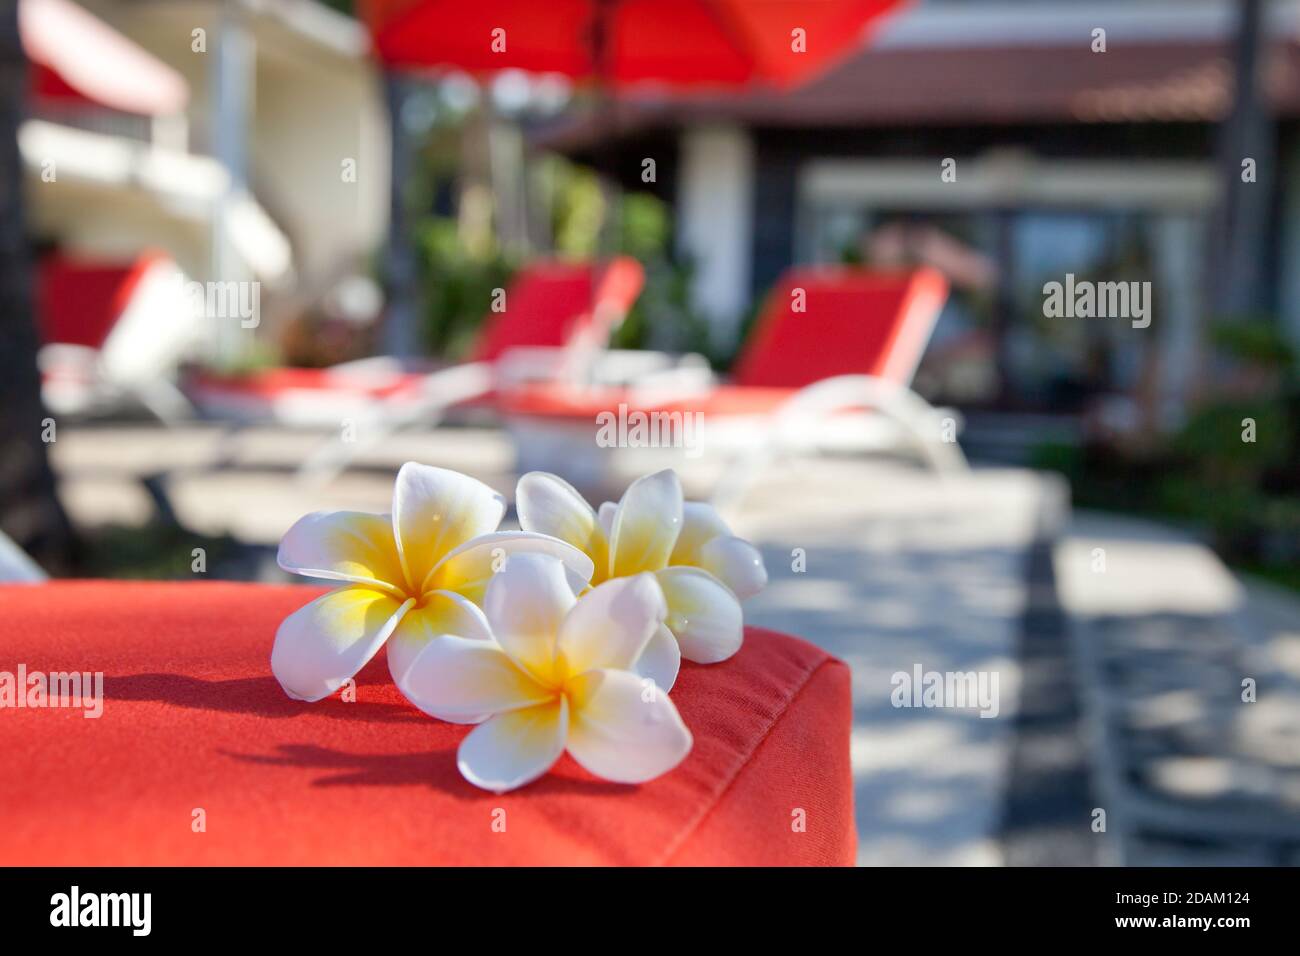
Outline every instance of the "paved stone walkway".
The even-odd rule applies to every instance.
[[[925,473],[881,463],[801,462],[780,469],[755,490],[738,517],[737,528],[761,544],[772,581],[746,608],[747,620],[808,637],[851,664],[854,677],[853,767],[861,865],[1005,863],[1005,849],[1000,838],[1019,704],[1021,669],[1017,656],[1021,622],[1029,599],[1024,565],[1045,511],[1059,511],[1058,486],[1024,470],[992,470],[945,482]],[[972,672],[998,676],[998,716],[982,718],[976,709],[896,708],[891,701],[895,673],[912,674],[918,665],[923,672]],[[807,571],[792,571],[793,551],[806,551]]]

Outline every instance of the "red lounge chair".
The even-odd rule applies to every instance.
[[[325,479],[337,474],[359,452],[406,426],[432,427],[454,406],[490,402],[496,389],[521,382],[554,379],[573,374],[599,350],[639,296],[645,277],[640,263],[621,256],[605,267],[593,296],[594,267],[590,264],[545,261],[532,263],[518,274],[506,292],[506,310],[488,315],[467,363],[426,371],[413,371],[388,358],[366,359],[323,369],[271,368],[240,375],[196,374],[187,385],[187,392],[206,415],[242,422],[272,421],[290,425],[338,428],[350,419],[355,425],[355,443],[333,438],[305,461],[299,473]]]
[[[529,265],[516,279],[507,295],[508,310],[491,314],[480,331],[472,356],[475,361],[497,362],[520,350],[567,348],[577,350],[602,348],[611,333],[634,304],[644,285],[644,271],[640,263],[628,257],[618,257],[611,261],[600,278],[600,285],[593,298],[591,285],[595,277],[593,265],[556,262],[539,262]]]
[[[206,413],[224,419],[274,421],[298,425],[338,425],[341,419],[381,404],[396,408],[406,405],[433,405],[436,409],[486,395],[499,381],[551,376],[557,372],[560,364],[586,348],[599,348],[639,295],[645,277],[641,265],[623,256],[610,264],[593,299],[593,267],[589,264],[548,261],[531,263],[516,276],[506,293],[506,311],[489,314],[472,349],[470,363],[429,371],[413,371],[388,358],[365,359],[323,369],[273,368],[235,375],[206,372],[193,376],[186,389]]]
[[[82,716],[99,705],[0,710],[0,821],[0,865],[846,865],[854,861],[853,784],[849,761],[851,681],[845,664],[797,638],[751,628],[739,653],[719,665],[685,665],[671,695],[694,737],[693,750],[679,768],[636,787],[595,779],[566,756],[543,780],[499,796],[470,786],[456,770],[456,747],[471,728],[429,719],[403,698],[391,682],[383,652],[358,675],[354,702],[335,696],[311,705],[288,699],[268,669],[273,636],[283,617],[321,593],[318,588],[240,583],[62,582],[0,586],[0,604],[10,625],[0,649],[0,672],[102,672],[102,712],[96,719]]]
[[[632,388],[577,388],[559,383],[527,384],[501,396],[498,402],[515,432],[520,452],[520,470],[559,468],[584,480],[600,481],[611,455],[595,441],[598,415],[641,413],[681,421],[688,415],[702,415],[706,450],[731,450],[740,456],[714,497],[733,499],[762,462],[781,449],[832,447],[861,450],[912,445],[937,469],[966,467],[956,443],[943,434],[944,418],[908,388],[947,295],[947,281],[931,268],[891,274],[844,268],[814,268],[790,270],[775,287],[728,384],[696,380],[693,388],[682,390],[680,378],[652,378]]]
[[[42,260],[37,269],[37,301],[43,344],[39,357],[44,402],[55,413],[73,415],[103,412],[134,398],[165,422],[185,417],[192,409],[172,381],[179,366],[201,340],[201,325],[185,297],[182,273],[166,254],[147,253],[131,261],[104,261],[52,255]]]

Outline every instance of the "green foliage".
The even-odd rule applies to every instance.
[[[1300,563],[1286,564],[1244,562],[1238,566],[1241,571],[1251,575],[1263,578],[1283,587],[1300,592]]]
[[[1253,523],[1252,516],[1259,514],[1261,501],[1258,491],[1248,486],[1222,486],[1207,484],[1203,477],[1194,473],[1174,472],[1160,476],[1154,487],[1154,506],[1159,513],[1186,519],[1202,524],[1221,535],[1230,534],[1236,529],[1244,529]]]
[[[646,268],[646,286],[624,323],[612,335],[612,347],[709,352],[708,323],[692,309],[689,299],[691,268],[670,255],[671,215],[665,202],[648,193],[628,193],[620,197],[616,234],[605,239],[606,202],[595,172],[556,155],[535,158],[530,179],[536,206],[549,211],[554,256],[588,261],[602,254],[624,254],[636,258]],[[491,304],[494,289],[506,286],[521,262],[501,249],[494,236],[472,244],[465,241],[457,218],[427,214],[416,222],[415,239],[420,257],[425,346],[435,354],[458,358],[466,352]],[[436,181],[449,175],[443,151],[428,151],[416,194],[426,197],[436,191]]]
[[[620,252],[646,262],[667,259],[671,230],[671,219],[666,203],[647,193],[627,193],[620,202],[620,234],[618,243]]]
[[[1198,409],[1171,441],[1173,455],[1186,461],[1203,478],[1220,484],[1237,483],[1257,484],[1266,470],[1285,461],[1296,447],[1291,425],[1282,402],[1254,401],[1221,401]],[[1244,422],[1247,418],[1255,422],[1253,442],[1243,441]]]
[[[1227,356],[1261,365],[1283,369],[1293,368],[1296,363],[1295,350],[1283,331],[1279,322],[1252,316],[1233,321],[1217,323],[1210,328],[1210,341],[1216,349]]]
[[[155,521],[143,526],[107,525],[87,532],[82,536],[79,573],[85,576],[121,579],[192,580],[197,576],[192,569],[193,549],[203,547],[209,575],[213,568],[240,550],[238,543],[229,536],[207,537],[167,522]]]
[[[663,350],[676,353],[693,352],[704,355],[717,366],[724,358],[713,353],[709,323],[690,305],[691,266],[659,257],[646,263],[646,283],[641,295],[624,322],[611,338],[611,346],[615,348]]]
[[[1041,470],[1057,471],[1068,476],[1076,475],[1081,472],[1084,461],[1084,450],[1075,444],[1057,441],[1047,441],[1030,450],[1029,461],[1030,467]]]
[[[1158,445],[1138,451],[1092,443],[1077,447],[1060,444],[1042,445],[1034,451],[1033,465],[1064,473],[1070,479],[1074,501],[1082,506],[1151,514],[1190,524],[1207,532],[1219,553],[1231,563],[1247,565],[1278,580],[1300,580],[1300,433],[1293,424],[1300,411],[1300,393],[1266,399],[1224,400],[1201,406],[1178,432]],[[1254,441],[1243,441],[1243,419],[1254,419]]]
[[[1300,581],[1300,426],[1300,382],[1297,378],[1297,354],[1276,317],[1242,315],[1211,324],[1209,338],[1212,349],[1209,389],[1217,396],[1197,406],[1182,429],[1165,438],[1153,436],[1143,445],[1110,446],[1096,441],[1079,448],[1046,445],[1037,450],[1034,464],[1064,472],[1071,481],[1075,501],[1082,505],[1154,514],[1186,522],[1207,532],[1219,553],[1227,560],[1283,581]]]
[[[552,211],[551,227],[555,252],[563,257],[589,259],[596,256],[605,217],[605,201],[600,188],[598,177],[589,169],[577,166],[559,157],[547,157],[543,162],[547,167],[546,188],[549,193],[549,207]]]
[[[431,216],[419,222],[415,239],[420,254],[425,318],[424,327],[425,346],[434,354],[456,357],[465,355],[484,316],[490,308],[495,288],[505,288],[516,266],[493,243],[485,254],[473,254],[460,239],[456,219]]]
[[[274,344],[260,339],[256,339],[244,345],[234,356],[223,358],[214,353],[203,358],[202,363],[204,368],[223,374],[240,375],[284,364],[284,358],[281,349]]]

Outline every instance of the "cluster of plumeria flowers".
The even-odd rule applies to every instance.
[[[288,571],[341,584],[287,617],[276,632],[271,669],[288,696],[314,702],[333,694],[386,646],[390,674],[403,695],[426,714],[445,721],[476,725],[459,746],[457,766],[471,784],[502,793],[543,776],[566,750],[588,772],[616,782],[642,783],[675,768],[692,748],[692,737],[669,696],[683,659],[704,665],[725,660],[741,647],[744,625],[739,601],[764,587],[767,576],[758,550],[733,534],[711,505],[684,502],[678,477],[670,469],[643,477],[630,485],[620,502],[593,509],[575,489],[553,474],[534,472],[520,478],[515,497],[521,531],[498,531],[507,502],[486,484],[454,471],[407,462],[397,473],[391,516],[344,511],[310,513],[293,525],[282,539],[277,560]]]

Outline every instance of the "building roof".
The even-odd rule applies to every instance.
[[[785,95],[763,90],[740,96],[682,99],[624,97],[616,108],[618,130],[627,132],[712,121],[727,121],[766,127],[806,128],[965,124],[1217,121],[1225,114],[1233,84],[1230,57],[1234,25],[1228,5],[1218,2],[1153,3],[1138,0],[1107,12],[1103,3],[1086,12],[1061,4],[972,4],[958,8],[938,4],[918,6],[885,25],[863,51],[808,85]],[[1280,116],[1300,116],[1300,44],[1297,39],[1300,5],[1287,1],[1270,25],[1265,71],[1267,88]],[[541,139],[562,149],[587,146],[600,132],[586,116],[548,130]],[[1106,29],[1106,52],[1093,52],[1093,29]]]

